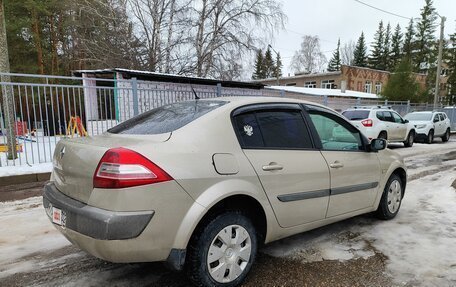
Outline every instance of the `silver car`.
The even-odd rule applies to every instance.
[[[260,245],[364,213],[375,212],[380,219],[392,219],[398,213],[406,186],[406,169],[402,158],[396,153],[385,148],[385,139],[375,139],[370,142],[352,125],[336,112],[317,104],[293,99],[252,97],[221,98],[179,102],[154,109],[122,123],[100,136],[62,140],[56,145],[51,182],[45,187],[43,201],[50,220],[70,241],[94,256],[113,262],[133,262],[166,261],[171,268],[187,272],[192,282],[199,286],[237,286],[244,280],[256,257]]]

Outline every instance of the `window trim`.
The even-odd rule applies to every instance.
[[[258,103],[250,104],[238,107],[233,110],[230,115],[231,123],[239,145],[242,150],[294,150],[311,151],[315,151],[319,150],[316,145],[317,143],[314,138],[312,131],[305,115],[306,114],[301,104],[297,103],[282,103],[279,102],[275,103]],[[278,148],[264,147],[244,147],[241,135],[238,130],[236,124],[235,117],[244,114],[251,113],[255,113],[258,111],[267,111],[271,111],[278,110],[299,111],[303,120],[306,129],[310,139],[311,147],[309,148],[288,148],[282,147]]]

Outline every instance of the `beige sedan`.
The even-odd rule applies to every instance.
[[[199,286],[237,286],[244,280],[254,261],[260,245],[364,213],[374,212],[382,219],[392,219],[398,213],[406,186],[406,170],[402,158],[394,152],[385,148],[386,140],[376,139],[369,143],[356,128],[336,112],[314,103],[283,98],[241,97],[228,97],[175,103],[154,109],[122,123],[101,136],[63,140],[57,144],[51,181],[45,188],[43,202],[50,220],[70,241],[94,256],[113,262],[133,262],[166,261],[173,269],[186,271],[193,283]]]

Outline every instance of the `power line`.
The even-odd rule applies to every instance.
[[[285,29],[286,31],[297,34],[303,36],[307,36],[307,35],[293,30],[286,28]],[[332,43],[333,44],[337,44],[337,42],[332,41],[324,39],[323,39],[319,37],[319,41],[320,40],[324,42]]]
[[[363,2],[359,0],[354,0],[354,1],[369,7],[382,12],[398,17],[405,19],[407,19],[409,20],[413,18],[409,17],[404,16],[391,12],[388,11],[380,8],[378,8],[367,3]]]

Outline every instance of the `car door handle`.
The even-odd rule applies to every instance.
[[[340,161],[335,161],[335,162],[330,164],[329,166],[332,168],[340,168],[344,167],[343,163],[339,162]]]
[[[273,162],[272,162],[268,165],[266,165],[261,168],[265,171],[269,171],[282,170],[283,168],[283,166]]]

